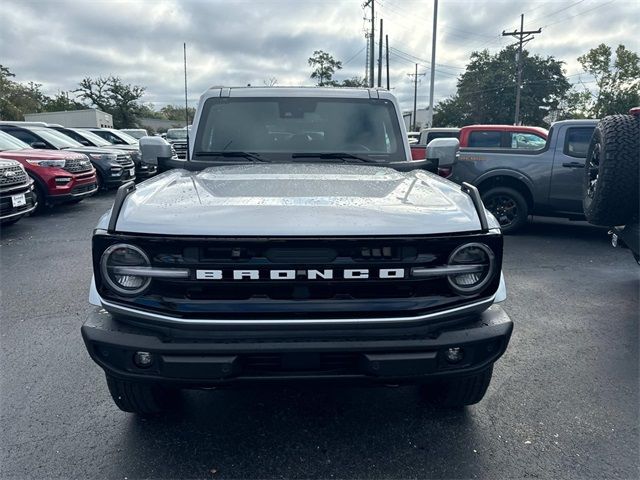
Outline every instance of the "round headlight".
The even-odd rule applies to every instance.
[[[117,292],[126,295],[135,295],[140,293],[148,287],[152,279],[148,277],[124,273],[120,270],[126,270],[126,267],[150,267],[150,262],[148,256],[139,248],[135,246],[127,244],[116,244],[107,248],[102,255],[101,260],[101,270],[102,276],[108,285]]]
[[[461,273],[457,274],[452,274],[448,276],[449,283],[455,291],[464,295],[470,295],[475,293],[482,289],[491,279],[494,273],[494,255],[491,249],[487,245],[479,243],[469,243],[456,248],[450,256],[448,263],[451,266],[468,267],[465,269],[461,267]]]

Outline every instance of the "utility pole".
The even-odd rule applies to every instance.
[[[414,104],[413,108],[412,129],[413,131],[417,130],[417,123],[416,119],[417,111],[417,85],[419,76],[425,76],[427,72],[418,74],[418,65],[416,62],[415,67],[415,74],[406,74],[414,77]]]
[[[365,8],[370,5],[371,9],[371,44],[369,60],[369,85],[372,89],[375,85],[375,73],[374,69],[375,55],[375,10],[374,6],[375,4],[375,0],[369,0],[362,6]]]
[[[437,24],[438,0],[434,0],[433,28],[432,35],[432,46],[431,61],[430,84],[430,89],[429,104],[428,117],[429,121],[428,123],[428,127],[432,127],[433,123],[433,115],[434,93],[435,70],[436,48]]]
[[[383,40],[383,20],[381,17],[380,22],[379,42],[378,65],[378,81],[377,86],[380,88],[382,85],[382,62]]]
[[[370,35],[367,31],[367,33],[365,33],[366,43],[365,68],[364,81],[366,85],[369,85],[369,58],[371,45],[370,42]]]
[[[521,14],[521,22],[520,31],[516,30],[512,32],[505,32],[503,29],[502,36],[508,36],[517,37],[519,40],[517,64],[516,102],[515,109],[515,115],[514,124],[519,126],[520,120],[520,103],[522,80],[522,54],[523,44],[533,39],[533,34],[537,34],[541,33],[541,27],[534,31],[524,31],[524,14]]]
[[[389,50],[388,39],[388,35],[389,34],[385,35],[386,51],[386,78],[387,90],[390,90],[389,68]]]

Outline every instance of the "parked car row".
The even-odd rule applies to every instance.
[[[0,198],[2,202],[0,221],[3,225],[12,224],[27,214],[61,203],[76,203],[100,190],[115,188],[131,180],[142,180],[155,175],[158,171],[156,165],[148,165],[142,161],[137,140],[125,133],[114,129],[102,128],[71,128],[40,122],[16,122],[2,121],[0,125]]]

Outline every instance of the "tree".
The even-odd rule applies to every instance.
[[[451,125],[461,126],[475,123],[512,124],[515,112],[515,101],[517,50],[513,45],[493,55],[486,50],[472,53],[465,72],[458,78],[456,95],[441,103],[435,109],[434,126]],[[520,118],[523,124],[545,126],[544,120],[549,111],[556,110],[565,97],[571,86],[563,72],[563,62],[551,57],[544,58],[538,55],[530,55],[528,51],[523,51],[522,65],[523,71],[523,81],[521,93]]]
[[[60,91],[55,97],[48,97],[44,104],[43,111],[49,112],[66,111],[77,110],[86,108],[83,104],[79,102],[74,99],[70,98],[69,92]]]
[[[263,80],[263,84],[266,86],[272,87],[277,85],[278,81],[277,77],[270,77],[267,79]]]
[[[163,119],[185,122],[185,111],[184,106],[170,105],[166,105],[159,110]],[[195,108],[191,107],[187,107],[189,122],[190,124],[193,119],[195,114]]]
[[[612,59],[612,48],[604,44],[600,44],[577,59],[585,72],[593,76],[595,80],[597,91],[593,92],[584,85],[582,95],[576,105],[576,109],[587,113],[594,118],[601,118],[607,115],[618,113],[626,113],[630,108],[640,104],[640,58],[638,54],[629,50],[623,45],[618,45],[615,51],[615,59]],[[575,95],[581,95],[577,91]]]
[[[349,79],[345,79],[340,85],[340,86],[345,87],[368,87],[368,83],[361,77],[355,77]]]
[[[314,68],[314,69],[309,77],[318,81],[317,86],[334,86],[338,84],[332,79],[334,73],[338,70],[342,69],[342,62],[334,59],[330,54],[320,50],[316,50],[308,60],[308,65]]]
[[[6,67],[0,65],[0,119],[5,120],[24,120],[24,115],[28,113],[38,113],[43,111],[45,105],[50,99],[42,91],[42,85],[37,83],[31,82],[24,84],[18,83],[12,79],[16,76]]]
[[[88,77],[84,78],[80,83],[79,88],[73,91],[90,106],[92,106],[112,115],[115,128],[129,128],[137,126],[136,117],[142,108],[138,101],[144,94],[145,88],[135,85],[125,84],[119,77],[111,76],[106,78],[100,77],[95,79]]]

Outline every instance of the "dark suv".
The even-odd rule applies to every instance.
[[[135,166],[130,155],[121,150],[109,148],[86,147],[64,134],[50,128],[39,126],[20,125],[20,121],[12,124],[0,124],[1,130],[26,143],[33,148],[71,151],[86,154],[90,159],[96,170],[98,187],[104,189],[119,186],[128,181],[136,179]]]
[[[36,206],[33,194],[33,181],[28,176],[21,164],[14,160],[0,158],[0,224],[5,226],[16,222],[30,212],[34,210]]]
[[[92,130],[80,128],[70,128],[59,126],[50,127],[68,136],[85,146],[89,146],[113,149],[114,145],[100,136],[94,133]],[[130,154],[135,165],[136,178],[142,180],[149,178],[157,173],[157,167],[153,165],[149,165],[142,162],[138,144],[133,145],[127,144],[117,145],[117,149],[124,151]]]

